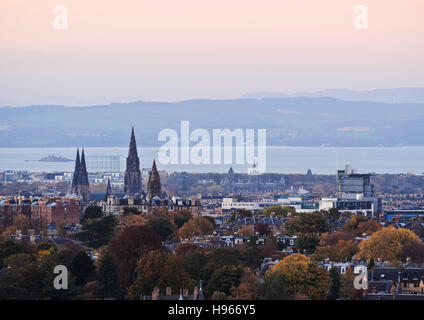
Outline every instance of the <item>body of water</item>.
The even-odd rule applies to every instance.
[[[309,168],[316,174],[335,174],[337,169],[343,169],[345,164],[351,164],[361,173],[373,172],[378,173],[406,173],[411,172],[421,175],[424,171],[424,147],[366,147],[362,148],[316,147],[268,147],[266,154],[267,162],[266,173],[306,173]],[[74,162],[39,162],[38,160],[51,154],[75,160],[76,148],[0,148],[0,170],[27,170],[33,172],[73,171]],[[153,157],[157,160],[158,170],[197,172],[210,172],[225,173],[231,165],[236,173],[246,173],[248,165],[225,164],[215,165],[164,165],[158,162],[158,148],[138,148],[141,168],[151,168]],[[125,171],[128,147],[86,147],[85,152],[86,156],[108,156],[116,154],[120,156],[120,170]],[[235,156],[232,160],[235,164]]]

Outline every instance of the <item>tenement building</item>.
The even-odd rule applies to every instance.
[[[44,227],[50,224],[56,224],[56,226],[63,224],[75,224],[79,223],[80,211],[79,205],[74,198],[64,197],[32,197],[26,198],[22,196],[17,197],[0,197],[0,227],[5,228],[12,226],[16,218],[20,216],[24,216],[27,218],[30,225],[37,225],[41,227]]]

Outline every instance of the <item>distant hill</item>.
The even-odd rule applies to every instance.
[[[164,143],[157,140],[159,131],[165,128],[172,128],[180,132],[180,120],[190,120],[190,130],[197,128],[206,128],[211,134],[213,129],[236,128],[249,129],[267,128],[267,144],[277,146],[364,146],[391,146],[424,145],[424,104],[390,103],[347,101],[330,98],[267,98],[261,99],[209,100],[191,100],[173,103],[165,102],[138,102],[75,108],[60,106],[32,106],[17,108],[0,108],[0,147],[55,147],[78,146],[128,146],[131,126],[135,126],[138,146],[159,146]]]
[[[340,89],[326,90],[314,92],[303,92],[290,94],[267,92],[250,93],[243,95],[242,98],[251,99],[274,98],[305,97],[317,98],[318,97],[328,97],[350,101],[369,101],[387,103],[424,103],[424,88],[395,88],[391,89],[380,89],[363,91],[359,91]]]

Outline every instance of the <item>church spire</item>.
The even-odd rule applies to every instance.
[[[85,158],[84,149],[82,149],[81,159],[80,163],[79,178],[79,183],[82,185],[89,185],[87,172]]]
[[[75,166],[72,183],[71,189],[71,193],[76,193],[76,191],[75,190],[78,184],[78,178],[80,167],[80,163],[79,148],[77,148],[77,153],[75,162]]]
[[[147,188],[148,198],[151,199],[156,196],[160,197],[161,195],[161,185],[160,178],[156,165],[155,160],[153,160],[152,170],[151,171],[149,177]]]
[[[141,193],[142,190],[141,173],[139,165],[139,158],[137,153],[137,149],[134,130],[134,127],[132,127],[129,148],[128,156],[126,162],[126,168],[124,180],[124,192],[129,195],[133,195]]]
[[[110,178],[108,178],[106,191],[105,196],[105,201],[107,201],[107,198],[112,194],[112,190],[110,180]]]

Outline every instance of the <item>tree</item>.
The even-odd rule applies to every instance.
[[[243,269],[241,265],[226,265],[228,266],[223,266],[213,271],[212,275],[207,284],[205,291],[210,298],[216,290],[217,291],[223,292],[227,295],[230,294],[230,289],[234,286],[239,286],[241,277],[242,277]]]
[[[300,234],[297,239],[296,242],[296,251],[300,253],[303,253],[310,254],[314,253],[319,242],[319,239],[317,235],[313,233],[307,233],[305,234]]]
[[[180,261],[176,256],[168,254],[161,250],[154,250],[156,251],[151,251],[138,261],[136,270],[137,278],[134,284],[129,289],[129,295],[130,299],[139,299],[141,294],[150,294],[156,286],[161,290],[165,290],[166,287],[171,287],[172,290],[176,291],[182,288],[187,288],[192,289],[192,285],[187,274],[184,270]]]
[[[260,299],[269,300],[286,300],[290,298],[290,294],[286,291],[286,281],[284,277],[281,273],[274,273],[270,272],[266,274],[263,283],[259,287],[259,295]]]
[[[131,207],[128,206],[124,207],[123,213],[124,215],[133,214],[138,215],[140,213],[138,209],[135,207]]]
[[[83,223],[82,231],[78,235],[79,240],[81,241],[89,247],[98,248],[108,243],[112,237],[114,228],[117,223],[115,216],[107,216],[97,219],[90,219]]]
[[[395,262],[402,259],[402,251],[404,247],[412,244],[413,243],[421,243],[421,241],[416,234],[409,230],[400,228],[396,229],[391,226],[389,227],[383,228],[371,235],[369,239],[360,243],[358,256],[362,259],[368,261],[371,259]]]
[[[353,273],[352,268],[348,268],[345,274],[344,274],[340,277],[339,298],[346,300],[356,300],[358,299],[358,295],[357,291],[354,287],[353,283],[355,278],[355,276]]]
[[[238,286],[233,286],[230,290],[231,295],[230,299],[235,300],[257,300],[259,297],[259,284],[257,278],[250,268],[244,267],[242,275],[240,282]]]
[[[175,224],[171,222],[168,218],[162,217],[153,217],[148,220],[147,225],[151,227],[162,239],[164,241],[171,240],[176,230],[176,228]]]
[[[21,230],[22,234],[26,234],[28,233],[29,225],[29,219],[24,215],[20,214],[13,220],[13,224],[16,229]]]
[[[102,212],[100,207],[98,206],[88,206],[85,211],[83,216],[81,220],[81,223],[83,223],[87,221],[89,219],[94,219],[101,218],[102,216]]]
[[[270,225],[266,224],[256,224],[254,225],[255,229],[255,233],[256,232],[261,236],[265,236],[269,234],[270,233],[272,233],[272,229],[271,229]]]
[[[288,215],[288,213],[294,213],[295,211],[292,207],[282,206],[272,206],[263,210],[263,215],[267,217],[269,217],[273,215],[276,216],[287,217]]]
[[[116,264],[113,259],[112,255],[109,253],[107,253],[101,257],[99,264],[97,275],[98,295],[103,298],[109,298],[111,297],[116,298],[120,297],[119,289],[120,291],[119,281],[119,277]]]
[[[179,256],[184,256],[189,252],[196,251],[200,250],[200,248],[197,244],[191,243],[179,243],[175,248],[174,250],[176,255]]]
[[[179,230],[179,228],[180,228],[187,222],[191,219],[192,219],[192,215],[189,211],[185,210],[184,210],[177,212],[174,216],[174,222]]]
[[[76,278],[75,283],[78,285],[84,285],[95,277],[95,267],[91,259],[88,254],[81,250],[74,258],[72,262],[70,271]]]
[[[340,284],[340,276],[336,267],[332,266],[330,270],[331,284],[330,295],[329,293],[328,299],[331,300],[337,300],[339,296]]]
[[[4,263],[4,259],[11,255],[21,253],[23,253],[24,249],[22,245],[14,242],[15,241],[9,240],[3,241],[5,242],[0,243],[0,269],[6,266],[8,266]]]
[[[326,219],[321,212],[315,212],[311,213],[300,213],[294,218],[286,222],[285,228],[288,235],[294,235],[302,233],[315,233],[320,234],[329,231],[329,225]]]
[[[210,221],[202,217],[197,217],[195,218],[190,220],[183,225],[184,226],[179,229],[179,236],[182,238],[186,239],[191,238],[197,236],[212,234],[213,230],[214,230],[213,225]]]
[[[284,277],[286,286],[286,292],[293,297],[298,296],[305,296],[311,299],[326,299],[330,291],[331,282],[330,277],[325,269],[318,266],[305,256],[301,254],[293,254],[288,256],[278,263],[270,272],[273,274],[279,274]]]
[[[351,217],[349,221],[344,224],[343,228],[344,232],[353,232],[353,233],[357,231],[358,226],[360,222],[367,222],[368,220],[369,219],[365,216],[361,215],[355,215]]]
[[[420,264],[424,263],[424,244],[416,242],[413,242],[403,247],[401,255],[401,259],[406,262],[409,258],[412,262]]]
[[[133,225],[128,227],[120,234],[109,242],[108,248],[113,257],[116,264],[117,264],[120,277],[120,283],[126,288],[135,280],[135,270],[137,263],[137,261],[150,251],[159,249],[162,245],[162,240],[160,236],[155,233],[153,229],[148,226],[140,225]]]

